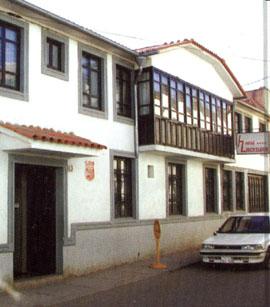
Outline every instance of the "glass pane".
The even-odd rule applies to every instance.
[[[163,107],[168,108],[169,104],[168,89],[169,88],[165,85],[162,85],[162,103]]]
[[[140,105],[148,105],[150,102],[150,91],[149,82],[144,82],[139,84],[139,101]]]
[[[120,102],[120,80],[117,79],[116,82],[116,102]]]
[[[6,56],[5,63],[5,67],[6,71],[7,71],[11,72],[16,73],[17,68],[16,61],[17,54],[16,45],[12,43],[6,43],[5,58]]]
[[[160,81],[160,77],[159,73],[155,72],[154,73],[154,80],[159,82]]]
[[[188,116],[191,116],[191,97],[188,95],[186,95],[186,111]]]
[[[160,84],[156,82],[154,82],[154,102],[156,105],[160,105]]]
[[[86,56],[82,56],[81,60],[81,64],[84,66],[87,66],[89,61],[87,57]]]
[[[99,102],[98,98],[92,97],[91,98],[91,106],[94,108],[99,108]]]
[[[176,103],[176,91],[172,89],[171,90],[171,110],[176,111],[177,106]]]
[[[94,71],[92,71],[91,74],[91,96],[96,96],[96,98],[99,94],[98,76],[98,73]]]
[[[155,109],[155,115],[156,115],[160,116],[161,114],[160,107],[156,106],[155,107],[154,111]]]
[[[16,81],[16,77],[15,75],[11,75],[7,73],[5,75],[5,85],[10,87],[15,88],[17,87]]]
[[[162,84],[167,85],[168,85],[168,78],[164,76],[162,76]]]
[[[90,92],[89,79],[89,72],[87,68],[83,68],[83,92],[88,94],[89,96]]]
[[[16,42],[17,40],[17,32],[11,29],[6,28],[5,35],[6,39]]]
[[[60,47],[61,46],[53,45],[52,46],[52,66],[55,68],[60,69],[60,60],[59,56],[60,50],[59,51]]]
[[[149,113],[149,106],[144,106],[140,108],[140,113],[139,111],[140,115],[148,115]]]
[[[179,82],[177,84],[177,89],[182,92],[183,92],[183,83]]]
[[[175,89],[176,87],[176,82],[174,80],[170,80],[170,87]]]
[[[163,113],[162,116],[166,118],[169,118],[169,110],[167,109],[163,109]]]
[[[179,121],[183,123],[184,123],[184,115],[183,114],[179,114]]]
[[[83,106],[88,106],[89,108],[89,96],[85,95],[83,95]]]
[[[90,62],[91,69],[98,70],[98,59],[94,59],[92,58],[91,57]]]

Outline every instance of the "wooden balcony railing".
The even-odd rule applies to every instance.
[[[233,137],[229,135],[216,134],[210,131],[201,130],[200,128],[196,127],[188,126],[184,124],[167,119],[155,117],[153,127],[146,127],[146,122],[141,121],[140,124],[139,134],[140,140],[140,145],[148,145],[153,144],[169,146],[204,153],[234,159],[234,146]]]

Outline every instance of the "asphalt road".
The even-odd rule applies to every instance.
[[[245,267],[219,267],[214,269],[205,267],[200,264],[198,264],[170,272],[165,272],[154,278],[149,278],[142,281],[115,288],[110,290],[97,293],[91,296],[81,298],[58,306],[90,306],[99,307],[108,306],[112,307],[133,306],[146,306],[157,307],[161,306],[202,307],[220,306],[233,307],[237,306],[242,307],[251,306],[253,307],[270,306],[270,272],[260,268],[254,267],[249,268]]]

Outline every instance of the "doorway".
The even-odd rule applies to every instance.
[[[57,195],[56,190],[57,176],[57,168],[48,166],[21,164],[15,164],[15,207],[14,211],[15,223],[14,227],[15,231],[14,238],[15,242],[14,255],[14,278],[25,277],[53,274],[57,272],[57,211]]]

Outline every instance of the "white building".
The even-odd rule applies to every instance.
[[[167,253],[178,250],[192,250],[198,248],[202,240],[217,228],[224,219],[222,204],[222,184],[223,168],[241,162],[235,161],[233,126],[234,100],[245,96],[245,92],[222,58],[191,39],[132,51],[93,32],[20,0],[2,0],[0,6],[0,93],[1,124],[0,130],[0,274],[2,278],[51,274],[79,274],[99,268],[139,259],[153,254],[154,246],[152,231],[153,219],[160,219],[162,226],[162,252]]]

